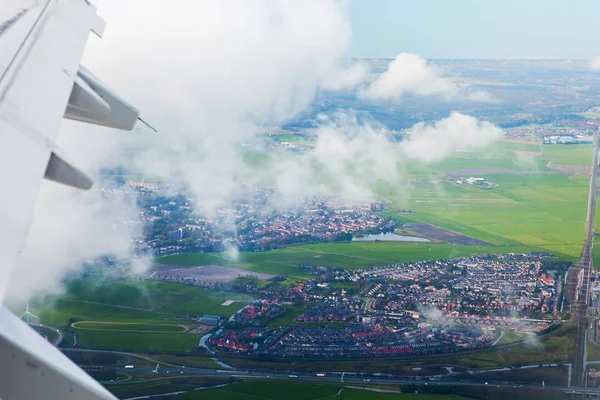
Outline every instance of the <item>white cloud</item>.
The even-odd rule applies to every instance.
[[[593,59],[590,64],[591,69],[596,70],[600,70],[600,57]]]
[[[420,123],[412,127],[407,141],[403,142],[403,149],[407,157],[425,162],[433,162],[440,161],[452,151],[461,150],[475,150],[484,148],[489,142],[503,136],[502,130],[489,122],[480,121],[473,117],[456,112],[452,112],[449,117],[438,121],[432,124]]]
[[[181,0],[170,2],[166,8],[163,1],[115,1],[98,2],[98,7],[108,22],[105,38],[95,44],[88,54],[87,61],[98,76],[106,77],[140,109],[159,128],[158,145],[134,161],[142,170],[168,178],[174,175],[186,179],[197,196],[202,211],[214,210],[236,191],[239,186],[230,178],[244,169],[237,146],[240,142],[252,140],[256,127],[278,125],[307,107],[318,89],[348,89],[364,78],[365,67],[351,63],[347,56],[350,34],[345,2],[314,0],[300,2],[259,0],[251,2],[226,0],[203,1]]]
[[[379,183],[387,183],[399,189],[408,184],[402,173],[409,164],[416,161],[427,164],[439,161],[456,151],[482,150],[492,141],[503,136],[502,130],[489,122],[482,122],[473,117],[454,112],[447,117],[431,124],[420,123],[413,126],[404,141],[395,141],[389,134],[389,130],[375,122],[365,123],[358,120],[354,112],[344,111],[321,119],[321,126],[314,131],[318,138],[313,149],[297,156],[289,156],[282,160],[275,160],[265,169],[257,172],[257,176],[246,179],[259,179],[268,186],[276,188],[280,196],[279,201],[283,204],[290,204],[300,196],[318,193],[325,194],[337,194],[345,198],[356,200],[371,200],[376,198],[374,188]]]
[[[359,90],[359,95],[365,99],[389,101],[400,100],[406,94],[415,94],[423,96],[435,96],[447,100],[457,99],[480,100],[489,100],[488,92],[475,91],[471,92],[466,85],[460,85],[445,77],[442,69],[434,65],[427,64],[426,60],[417,55],[408,53],[401,53],[389,64],[388,69],[367,86]]]
[[[378,125],[359,123],[354,112],[339,112],[329,117],[322,116],[321,126],[315,130],[317,138],[314,148],[301,155],[273,162],[265,173],[274,178],[274,185],[285,201],[288,197],[291,201],[299,196],[319,193],[324,194],[335,194],[354,200],[369,200],[374,198],[372,188],[378,181],[396,182],[399,178],[398,163],[399,150],[388,138],[386,129]]]
[[[352,89],[365,82],[368,76],[369,70],[368,66],[362,62],[355,62],[345,67],[335,71],[330,76],[325,78],[322,87],[326,89],[337,91],[341,90]]]

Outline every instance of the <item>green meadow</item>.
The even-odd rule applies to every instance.
[[[312,384],[295,382],[269,381],[265,382],[247,381],[221,387],[198,391],[192,391],[182,395],[182,399],[191,400],[214,399],[249,400],[258,398],[272,400],[313,400],[325,398],[344,400],[389,400],[430,399],[437,400],[450,399],[458,400],[466,398],[453,395],[445,395],[406,393],[392,392],[381,392],[356,388],[350,388],[335,384]]]
[[[187,331],[183,326],[171,324],[149,324],[125,322],[115,322],[83,321],[76,322],[71,325],[73,328],[81,330],[104,331],[122,332],[127,331],[132,331],[142,333],[157,333],[161,332],[168,333],[181,333]]]
[[[208,265],[217,263],[251,271],[271,273],[277,275],[301,279],[307,279],[311,276],[298,269],[298,265],[327,266],[340,267],[346,269],[362,269],[376,265],[383,265],[427,259],[432,260],[461,257],[479,253],[503,253],[537,251],[543,250],[543,247],[529,246],[516,243],[508,245],[492,246],[456,245],[444,243],[368,242],[351,243],[330,243],[295,246],[266,252],[240,253],[238,260],[229,260],[219,253],[190,253],[161,257],[160,263],[182,266]],[[564,254],[564,259],[575,260],[576,258]]]
[[[180,399],[200,400],[204,399],[231,400],[261,399],[272,400],[313,400],[326,398],[344,400],[398,400],[421,399],[444,400],[479,399],[488,398],[487,390],[458,390],[446,387],[442,388],[434,388],[392,385],[352,384],[348,386],[338,383],[307,383],[290,380],[246,381],[231,381],[223,378],[184,377],[172,377],[168,379],[141,381],[133,383],[111,384],[106,387],[120,398],[157,395],[164,393],[181,392],[176,395]],[[508,393],[503,393],[505,399]],[[218,387],[214,386],[220,383]]]
[[[66,295],[61,297],[61,301],[87,304],[100,307],[109,307],[115,309],[115,321],[119,321],[119,313],[125,313],[127,319],[139,317],[144,320],[145,313],[161,315],[165,318],[171,318],[187,314],[201,315],[206,314],[217,315],[228,317],[256,298],[252,296],[224,291],[219,291],[193,286],[146,280],[88,277],[71,281],[68,286]],[[226,300],[235,300],[230,306],[221,306]],[[89,312],[85,306],[83,313]],[[75,313],[74,317],[83,318]],[[91,320],[98,320],[93,318],[85,318]]]
[[[485,152],[479,155],[467,154],[448,159],[429,168],[425,180],[423,171],[414,171],[413,180],[405,190],[407,194],[398,194],[396,188],[382,187],[379,191],[382,196],[393,201],[391,213],[396,209],[410,209],[416,213],[398,215],[397,219],[407,222],[425,222],[474,237],[498,245],[522,245],[539,247],[563,257],[579,257],[583,239],[589,177],[582,175],[559,174],[546,166],[550,162],[556,164],[591,165],[592,145],[545,145],[541,157],[518,156],[514,151],[540,152],[540,145],[532,145],[499,142],[494,144]],[[477,185],[457,184],[449,178],[481,177],[498,186],[493,189],[485,189]]]
[[[40,316],[42,322],[65,331],[76,336],[77,347],[134,351],[158,351],[181,352],[195,349],[201,334],[189,333],[182,325],[198,325],[198,322],[187,317],[188,313],[198,316],[205,314],[218,315],[227,318],[256,298],[251,296],[223,291],[217,291],[196,287],[171,283],[140,280],[90,277],[70,281],[65,294],[59,298],[48,298],[31,305],[36,314]],[[221,305],[227,300],[235,300],[233,304],[226,306]]]

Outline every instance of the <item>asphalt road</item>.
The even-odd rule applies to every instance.
[[[45,328],[54,331],[57,335],[57,337],[51,342],[54,346],[58,347],[62,341],[64,336],[63,335],[62,331],[56,328],[46,325],[39,323],[30,322],[29,325],[31,326],[35,326]]]
[[[423,379],[403,379],[395,377],[362,377],[347,373],[335,372],[324,373],[324,376],[317,376],[315,372],[311,374],[290,372],[286,373],[276,372],[262,372],[246,370],[221,370],[190,368],[160,367],[157,376],[183,376],[187,375],[194,376],[213,377],[217,376],[226,377],[234,377],[252,379],[283,379],[318,382],[362,383],[381,384],[409,384],[421,386],[472,386],[483,387],[530,388],[543,389],[542,384],[517,384],[510,382],[478,382]],[[600,395],[600,389],[568,387],[562,386],[550,386],[546,384],[544,388],[549,389],[560,390],[566,393]],[[119,367],[116,372],[123,373],[154,373],[154,368],[129,368]],[[296,377],[290,379],[290,374]]]

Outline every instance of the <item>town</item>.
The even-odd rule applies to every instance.
[[[375,213],[387,210],[387,204],[381,201],[367,202],[351,202],[324,196],[313,196],[298,199],[294,205],[278,209],[275,193],[269,189],[254,189],[240,196],[240,200],[231,203],[208,216],[201,215],[197,210],[197,202],[187,194],[185,187],[176,183],[159,183],[140,181],[124,180],[119,182],[110,181],[100,190],[105,197],[135,197],[138,205],[138,219],[123,222],[133,224],[143,224],[143,237],[134,241],[136,255],[149,254],[156,256],[188,252],[206,252],[223,251],[232,247],[242,251],[258,251],[271,250],[288,245],[352,240],[353,236],[393,232],[400,223]]]
[[[566,264],[555,260],[545,253],[486,255],[438,261],[426,261],[373,267],[365,270],[349,271],[337,268],[298,266],[304,271],[315,276],[305,283],[287,287],[277,284],[277,279],[263,287],[248,283],[232,283],[232,290],[258,294],[261,298],[220,323],[220,329],[209,337],[208,344],[219,350],[258,355],[277,355],[283,357],[342,356],[366,357],[409,353],[414,354],[442,353],[493,345],[501,338],[505,330],[510,329],[528,338],[554,330],[562,324],[559,301]],[[286,320],[286,314],[294,317],[291,323],[279,325],[278,320]]]

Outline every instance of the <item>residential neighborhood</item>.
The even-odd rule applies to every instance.
[[[423,261],[372,267],[364,270],[352,271],[335,268],[299,266],[305,272],[315,271],[315,278],[295,286],[268,285],[261,289],[250,284],[232,286],[235,290],[258,294],[263,297],[239,311],[215,334],[211,336],[208,343],[221,351],[286,357],[341,356],[380,356],[404,353],[423,354],[456,351],[460,349],[490,346],[499,340],[507,328],[525,336],[532,336],[555,329],[565,322],[559,317],[560,307],[557,300],[560,296],[565,265],[556,262],[544,252],[531,254],[487,255],[435,261]]]
[[[235,201],[207,216],[202,213],[202,205],[188,194],[184,186],[175,184],[152,183],[135,180],[127,180],[120,186],[101,189],[104,197],[135,197],[139,211],[138,220],[122,222],[143,225],[144,236],[135,242],[136,254],[164,255],[185,252],[199,252],[222,251],[233,247],[241,251],[260,251],[273,249],[292,244],[315,243],[344,240],[349,242],[355,234],[385,233],[394,231],[398,223],[391,219],[379,216],[374,212],[386,210],[387,204],[382,202],[350,202],[331,198],[327,196],[310,196],[297,199],[295,205],[281,209],[276,208],[277,200],[274,191],[267,189],[256,189],[243,194]]]

